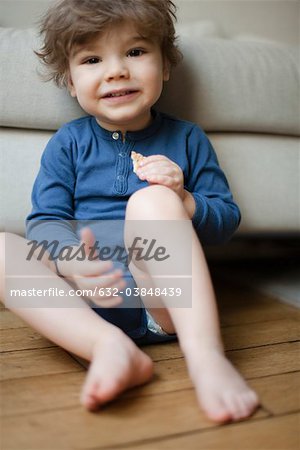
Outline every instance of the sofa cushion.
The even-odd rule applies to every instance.
[[[170,81],[166,83],[165,90],[159,103],[162,110],[199,124],[207,131],[244,131],[299,135],[299,68],[297,64],[298,49],[268,43],[244,42],[214,38],[208,39],[192,39],[188,34],[188,28],[181,27],[181,47],[185,56],[184,61],[174,71]],[[63,123],[85,114],[65,90],[57,89],[53,83],[42,82],[37,73],[42,68],[32,50],[39,48],[39,41],[34,30],[0,28],[0,50],[2,57],[0,73],[0,100],[2,107],[0,113],[0,125],[5,126],[55,130]]]
[[[210,133],[209,137],[217,153],[219,162],[228,179],[230,187],[235,199],[241,210],[242,220],[237,233],[242,234],[254,233],[258,234],[277,233],[299,233],[300,227],[300,216],[299,212],[300,188],[299,170],[300,154],[300,139],[296,137],[253,134],[254,133]]]
[[[39,49],[40,43],[35,30],[29,29],[0,28],[0,51],[2,58],[0,69],[0,102],[2,106],[0,112],[0,124],[3,126],[52,130],[59,128],[63,123],[84,115],[84,111],[79,107],[76,100],[71,97],[65,89],[59,89],[51,82],[43,82],[39,74],[44,70],[33,51]]]
[[[299,49],[273,43],[219,39],[204,39],[195,41],[185,36],[180,43],[184,56],[184,63],[176,68],[161,97],[159,103],[162,109],[175,115],[199,123],[207,131],[226,131],[253,132],[300,135],[300,70],[298,62]]]
[[[9,128],[2,128],[0,135],[0,165],[1,169],[0,186],[0,230],[5,230],[18,233],[24,233],[25,220],[31,209],[31,193],[34,181],[38,172],[42,153],[53,132],[47,131],[26,130]]]

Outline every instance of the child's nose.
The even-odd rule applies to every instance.
[[[127,66],[125,61],[120,59],[113,59],[115,60],[109,62],[107,65],[105,75],[106,80],[116,79],[123,78],[128,78],[129,76],[129,70]]]

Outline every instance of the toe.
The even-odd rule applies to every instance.
[[[83,391],[80,397],[80,403],[87,409],[91,411],[95,410],[97,408],[98,404],[97,400],[94,394],[85,392],[85,394]]]
[[[241,419],[243,416],[243,407],[241,407],[241,404],[238,395],[235,393],[226,393],[228,394],[224,396],[224,402],[229,412],[230,410],[231,419],[235,421]]]
[[[260,403],[259,399],[257,395],[254,391],[250,390],[244,397],[244,402],[246,403],[249,413],[250,414],[254,412],[256,410]]]
[[[81,404],[87,408],[87,409],[91,410],[95,409],[98,403],[97,398],[98,382],[92,382],[88,379],[85,383],[82,389],[80,400]]]
[[[99,401],[98,403],[97,398],[92,395],[85,397],[84,403],[83,403],[86,408],[90,411],[96,411],[99,407]]]
[[[219,423],[223,423],[228,421],[231,420],[231,416],[230,412],[226,406],[222,401],[221,399],[215,399],[209,401],[209,405],[203,405],[203,400],[201,403],[205,412],[209,419],[215,422]]]
[[[238,412],[238,419],[243,419],[247,417],[251,414],[252,408],[251,409],[247,396],[248,398],[247,394],[242,394],[244,395],[240,395],[236,400],[236,404],[237,403],[239,407]]]
[[[227,395],[225,402],[232,415],[232,419],[236,421],[244,419],[250,416],[256,408],[258,403],[258,399],[255,392],[246,390],[246,392],[235,392]]]
[[[249,396],[251,399],[253,407],[256,408],[260,405],[260,401],[258,396],[255,391],[251,390],[249,393]]]
[[[217,423],[225,423],[229,421],[231,421],[231,415],[229,411],[224,407],[223,407],[218,410],[219,411],[214,411],[213,413],[209,412],[207,414],[208,417],[212,420]]]
[[[98,399],[100,403],[105,403],[110,401],[114,399],[122,389],[121,389],[119,384],[113,381],[109,382],[105,382],[101,384],[101,387],[99,387],[96,394]]]

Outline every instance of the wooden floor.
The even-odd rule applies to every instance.
[[[220,310],[223,336],[228,357],[238,368],[261,398],[262,406],[249,420],[232,424],[217,426],[207,420],[197,406],[193,389],[188,377],[180,350],[176,343],[144,347],[145,352],[155,360],[155,378],[148,385],[132,390],[94,415],[87,412],[79,405],[79,392],[86,374],[84,367],[64,351],[42,337],[10,312],[1,308],[1,348],[2,435],[1,450],[14,449],[20,450],[47,449],[107,449],[111,448],[150,449],[164,449],[265,450],[269,449],[299,450],[299,311],[291,307],[241,287],[217,283],[217,294]]]

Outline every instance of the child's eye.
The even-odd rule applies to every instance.
[[[86,59],[83,63],[86,64],[96,64],[100,62],[100,59],[97,57],[94,57]]]
[[[146,52],[142,49],[133,49],[128,52],[128,56],[133,57],[137,57],[142,55]]]

